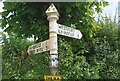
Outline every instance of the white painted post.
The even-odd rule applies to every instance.
[[[59,75],[58,70],[58,53],[57,38],[57,32],[58,26],[57,21],[59,18],[59,14],[57,10],[54,5],[55,4],[51,4],[49,8],[47,9],[46,14],[48,16],[47,19],[49,22],[49,36],[50,42],[49,40],[50,48],[50,56],[52,60],[51,59],[50,65],[51,71],[51,75]]]

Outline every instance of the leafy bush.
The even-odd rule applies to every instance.
[[[43,79],[44,73],[49,74],[49,66],[48,62],[49,58],[48,57],[48,53],[46,53],[42,55],[34,55],[30,56],[27,54],[27,50],[28,46],[34,43],[34,42],[29,41],[26,39],[18,38],[14,35],[8,35],[10,36],[3,35],[3,43],[2,56],[3,60],[2,65],[2,78],[5,79]]]
[[[88,79],[97,79],[101,78],[99,76],[99,67],[100,69],[99,65],[97,65],[94,67],[93,67],[89,64],[88,63],[86,60],[85,56],[82,56],[78,54],[74,54],[72,51],[72,49],[69,43],[66,41],[62,42],[64,41],[61,39],[59,39],[59,44],[60,42],[59,49],[59,66],[60,72],[62,76],[63,79],[67,80],[70,79],[68,80],[79,79],[83,80]]]
[[[97,32],[95,40],[96,40],[95,48],[93,49],[95,49],[95,53],[93,57],[91,58],[92,60],[90,60],[92,65],[94,63],[99,63],[101,68],[99,74],[102,79],[119,79],[120,77],[119,66],[118,59],[120,59],[118,55],[119,54],[118,41],[119,41],[118,38],[119,38],[118,35],[118,27],[116,21],[111,20],[111,18],[105,17],[106,18],[101,18],[103,19],[99,21],[100,30]],[[92,61],[93,59],[95,61]]]

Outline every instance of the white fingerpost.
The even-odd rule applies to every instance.
[[[50,52],[50,56],[51,60],[50,64],[51,72],[52,75],[59,75],[58,70],[58,49],[57,38],[57,34],[58,26],[57,21],[59,18],[59,14],[53,3],[52,3],[48,9],[46,11],[47,19],[49,22],[49,37],[50,41],[49,39]]]

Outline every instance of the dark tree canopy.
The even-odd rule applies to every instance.
[[[2,24],[2,28],[3,28],[9,33],[13,32],[14,33],[18,35],[20,37],[31,37],[33,34],[36,37],[45,39],[44,38],[47,36],[48,27],[48,23],[45,12],[47,8],[48,8],[51,3],[43,2],[39,2],[29,3],[31,2],[23,3],[9,3],[5,2],[4,5],[3,9],[5,10],[2,14],[3,19]],[[94,2],[90,2],[68,3],[69,2],[65,3],[60,2],[62,3],[54,3],[58,10],[60,14],[60,18],[58,22],[62,24],[64,24],[70,26],[72,24],[73,24],[77,27],[75,28],[78,29],[82,31],[82,33],[84,33],[88,34],[83,36],[85,37],[89,37],[88,35],[92,35],[93,27],[94,27],[91,22],[95,22],[93,17],[92,17],[95,12],[103,12],[101,6],[107,6],[107,2],[99,2],[101,3]],[[8,27],[5,26],[8,25]],[[88,30],[85,29],[88,28]],[[94,30],[96,29],[95,27]],[[95,11],[94,10],[95,8]]]
[[[46,14],[45,13],[45,12],[51,3],[44,2],[35,3],[37,2],[31,3],[30,2],[24,3],[6,3],[5,1],[4,6],[3,10],[4,9],[5,10],[2,14],[3,19],[2,22],[2,28],[4,28],[7,33],[10,34],[11,32],[15,33],[18,37],[23,37],[21,38],[28,37],[32,37],[33,34],[35,38],[38,38],[37,42],[41,41],[42,40],[48,39],[48,29],[49,27]],[[81,44],[80,47],[81,48],[86,48],[80,53],[84,54],[84,52],[88,52],[92,45],[91,41],[94,42],[93,36],[95,36],[95,32],[99,29],[95,20],[93,16],[95,13],[96,12],[102,12],[102,6],[106,6],[109,4],[106,2],[87,2],[67,3],[69,2],[64,3],[60,2],[62,3],[54,3],[54,4],[57,8],[60,15],[58,22],[59,23],[64,25],[71,26],[71,24],[75,25],[75,28],[81,31],[83,35],[83,36],[82,40],[78,41],[75,40],[77,39],[70,39],[76,41],[76,43],[75,44],[71,43],[75,46],[75,45],[78,46],[78,48],[77,49],[73,47],[73,50],[76,52],[74,53],[79,53],[79,47],[78,45]],[[68,40],[71,38],[65,37],[66,39],[69,43],[69,45],[71,41]],[[87,42],[87,46],[86,44]],[[7,25],[9,26],[6,26]]]

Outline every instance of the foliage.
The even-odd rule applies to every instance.
[[[15,35],[9,35],[9,37],[6,37],[6,35],[3,35],[3,47],[2,54],[3,62],[2,69],[3,67],[2,76],[3,76],[2,79],[9,79],[7,78],[12,79],[34,79],[43,78],[43,74],[45,73],[47,74],[49,70],[48,63],[49,59],[48,57],[48,53],[41,55],[36,55],[28,56],[27,51],[26,53],[26,49],[27,49],[29,45],[33,44],[33,42],[31,42],[26,39],[17,38]],[[40,74],[42,75],[39,75]]]
[[[3,54],[5,58],[2,59],[4,59],[3,64],[4,69],[3,72],[3,78],[10,78],[13,76],[14,79],[17,75],[17,77],[27,79],[25,78],[34,79],[42,79],[44,74],[47,75],[49,71],[48,64],[49,62],[48,53],[43,53],[35,55],[28,56],[26,52],[25,51],[29,44],[26,42],[20,42],[25,39],[25,41],[27,37],[32,37],[33,34],[35,39],[34,43],[35,42],[39,42],[48,39],[48,23],[45,12],[48,7],[51,3],[9,3],[5,2],[4,4],[4,8],[5,10],[2,14],[2,28],[11,36],[8,40],[5,36],[4,41],[5,42],[3,46],[4,48]],[[95,42],[94,36],[95,38],[96,34],[96,33],[99,29],[99,27],[93,16],[95,12],[99,12],[98,13],[102,11],[102,6],[106,6],[109,4],[106,2],[98,2],[100,3],[92,2],[82,2],[78,3],[54,3],[58,10],[60,14],[60,18],[58,22],[58,23],[69,26],[71,25],[71,24],[76,26],[73,27],[81,31],[84,37],[80,40],[70,38],[58,35],[59,45],[59,63],[60,69],[59,67],[60,73],[64,79],[72,79],[70,78],[79,79],[96,79],[100,78],[99,73],[100,65],[97,63],[94,64],[94,66],[89,64],[88,60],[89,54],[93,53],[94,55],[94,50],[93,50]],[[16,51],[20,51],[20,53],[24,52],[25,56],[27,56],[28,57],[24,63],[26,64],[15,65],[17,66],[15,68],[13,64],[20,63],[19,61],[20,57],[12,56],[17,54]],[[15,72],[11,72],[12,68],[13,69],[16,68]],[[10,33],[15,34],[15,38],[10,35],[12,34]],[[18,39],[19,43],[16,43]],[[21,70],[21,67],[25,67],[23,68]],[[12,58],[16,57],[16,59]],[[10,67],[9,69],[6,67]],[[12,43],[10,42],[15,41]],[[12,62],[15,61],[16,63]],[[20,39],[23,38],[25,38],[24,39]]]
[[[103,18],[99,21],[100,29],[97,33],[96,35],[97,37],[95,38],[96,42],[95,46],[94,50],[95,48],[95,53],[92,57],[90,61],[92,65],[93,64],[97,62],[98,63],[99,63],[101,68],[99,74],[102,79],[119,79],[120,77],[119,78],[120,74],[119,68],[118,64],[119,65],[118,59],[120,59],[118,55],[119,54],[118,41],[119,41],[118,38],[118,26],[116,22],[116,21],[111,20],[111,18],[110,18],[107,17]]]
[[[2,70],[2,46],[0,44],[0,70]],[[2,80],[2,73],[0,73],[0,80]]]
[[[86,58],[83,56],[78,55],[74,54],[72,53],[74,52],[71,52],[72,49],[70,45],[65,42],[67,41],[64,41],[64,43],[62,43],[63,41],[60,39],[59,38],[60,47],[59,45],[60,50],[59,50],[60,52],[59,53],[60,71],[61,74],[63,79],[68,79],[66,80],[71,79],[69,80],[73,79],[71,80],[76,79],[83,79],[81,80],[88,79],[96,79],[100,78],[98,74],[99,70],[99,65],[96,65],[96,67],[92,67],[86,62]]]
[[[2,22],[2,26],[8,33],[9,34],[12,32],[16,34],[19,37],[32,37],[33,34],[36,40],[36,38],[39,39],[35,41],[39,42],[37,41],[42,41],[48,39],[48,23],[45,12],[48,7],[51,3],[6,3],[5,1],[3,9],[4,8],[6,11],[3,12],[2,15],[3,19]],[[83,36],[82,40],[78,40],[74,39],[69,40],[69,38],[62,38],[65,39],[70,43],[74,45],[71,46],[75,49],[71,50],[76,54],[84,54],[90,51],[90,48],[92,48],[94,41],[94,39],[92,38],[95,34],[95,33],[98,29],[96,22],[93,17],[92,17],[95,12],[101,12],[102,9],[101,6],[107,6],[107,2],[102,2],[98,3],[94,2],[81,2],[79,3],[55,3],[55,7],[56,5],[60,14],[60,21],[59,19],[58,23],[61,23],[65,25],[69,26],[72,24],[76,26],[74,27],[82,32]],[[74,41],[77,43],[72,43],[72,41]],[[68,6],[66,6],[66,4],[70,5]],[[8,25],[7,27],[5,26]],[[77,45],[77,49],[76,47]]]

